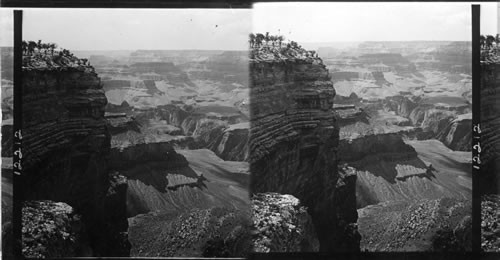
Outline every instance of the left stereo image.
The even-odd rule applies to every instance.
[[[41,9],[23,11],[22,38],[22,184],[22,255],[27,257],[118,256],[145,257],[190,256],[199,257],[245,257],[251,250],[251,226],[250,201],[248,192],[249,174],[247,144],[248,134],[248,34],[251,24],[250,9],[189,9],[125,10]],[[5,94],[2,105],[6,126],[11,117],[12,94]],[[12,92],[12,79],[5,78],[9,87],[4,90]],[[13,55],[9,48],[5,55]]]

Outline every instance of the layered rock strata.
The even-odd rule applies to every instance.
[[[492,193],[498,194],[500,191],[500,178],[498,173],[500,166],[500,135],[498,129],[500,129],[500,86],[500,78],[497,76],[500,75],[500,62],[485,62],[481,63],[481,113],[480,117],[481,139],[481,173],[478,178],[481,186],[481,193],[487,194]]]
[[[408,124],[422,129],[422,133],[417,136],[421,139],[429,139],[434,138],[442,141],[445,145],[451,149],[461,151],[471,151],[471,133],[472,125],[470,105],[466,104],[451,106],[442,106],[438,104],[434,104],[426,103],[418,97],[413,97],[395,96],[384,99],[383,108],[387,111],[393,111],[398,115],[409,119]]]
[[[339,132],[333,108],[334,89],[327,71],[321,59],[305,55],[306,51],[291,49],[286,56],[275,51],[258,50],[254,52],[250,61],[251,105],[250,109],[251,123],[249,147],[250,147],[251,190],[253,194],[268,192],[293,195],[301,201],[311,215],[320,244],[320,251],[359,251],[359,235],[355,224],[357,219],[355,193],[355,175],[340,174],[337,168]]]
[[[190,141],[184,143],[188,144],[190,148],[207,148],[213,151],[222,159],[232,161],[247,161],[249,155],[248,148],[249,122],[238,122],[242,119],[214,118],[210,116],[188,112],[181,108],[171,105],[166,105],[154,109],[150,109],[134,113],[135,122],[140,125],[142,133],[150,132],[149,134],[158,136],[163,135],[179,136],[182,135],[188,136]],[[113,126],[128,126],[129,131],[132,125],[126,125],[126,116],[121,119],[115,118],[109,120]],[[152,126],[152,121],[161,122]],[[154,134],[152,130],[155,130]]]
[[[104,108],[107,102],[99,78],[92,67],[83,64],[74,57],[55,56],[58,60],[51,60],[49,56],[26,57],[23,66],[23,174],[22,188],[24,200],[48,200],[67,203],[81,216],[88,235],[93,256],[128,256],[130,247],[127,240],[127,221],[125,211],[125,196],[126,184],[121,183],[108,172],[108,160],[110,145],[110,136],[104,116]]]

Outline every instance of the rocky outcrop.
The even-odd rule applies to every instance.
[[[92,251],[88,244],[89,244],[88,238],[85,232],[85,226],[81,219],[81,216],[75,213],[74,209],[66,203],[49,201],[31,201],[24,203],[22,209],[22,252],[25,257],[32,258],[92,256]]]
[[[202,147],[206,147],[211,145],[216,141],[218,137],[222,135],[224,131],[228,126],[227,122],[221,120],[215,119],[201,118],[191,120],[186,120],[186,122],[195,122],[195,124],[189,123],[186,124],[187,133],[191,135],[199,142]]]
[[[254,252],[260,253],[277,252],[299,252],[318,251],[319,245],[314,229],[311,218],[307,212],[307,209],[301,205],[299,200],[291,195],[283,195],[275,193],[263,193],[252,196],[253,212],[253,223],[256,230],[256,234],[254,234]]]
[[[492,252],[500,252],[500,226],[497,224],[500,223],[500,195],[494,194],[482,196],[481,203],[481,245],[483,251]]]
[[[125,146],[114,147],[111,149],[109,158],[110,168],[114,170],[118,170],[124,172],[131,170],[142,164],[153,163],[159,167],[164,167],[168,169],[183,167],[187,167],[187,163],[186,159],[175,151],[172,144],[168,142],[160,142],[142,143],[132,144]]]
[[[352,164],[357,161],[359,161],[371,156],[376,156],[386,161],[409,160],[417,156],[415,149],[405,143],[400,135],[396,133],[390,133],[388,134],[382,134],[362,136],[352,140],[342,140],[339,144],[339,161],[344,162],[348,162]]]
[[[24,57],[23,71],[23,197],[26,201],[39,200],[48,200],[67,203],[81,216],[90,242],[93,256],[129,256],[129,247],[127,239],[127,221],[125,211],[125,187],[116,184],[114,179],[108,170],[108,160],[110,145],[110,136],[104,116],[104,108],[107,102],[99,78],[92,67],[85,65],[74,57],[42,55],[38,52],[34,57]]]
[[[233,161],[247,161],[249,156],[248,142],[249,134],[249,122],[231,125],[223,131],[223,132],[209,148],[217,154],[218,156],[224,160]]]
[[[333,107],[334,89],[325,66],[320,59],[307,55],[307,51],[297,48],[278,50],[264,47],[256,50],[251,54],[250,67],[251,104],[250,108],[251,124],[249,145],[250,149],[250,168],[252,176],[250,187],[252,194],[270,192],[292,195],[300,200],[303,205],[307,207],[313,221],[320,245],[320,251],[359,251],[359,236],[356,229],[355,190],[355,175],[341,175],[337,169],[338,157],[337,153],[339,134]]]
[[[109,103],[107,103],[105,110],[106,112],[115,113],[123,113],[130,114],[132,111],[132,107],[125,101],[123,101],[120,105],[116,105]]]
[[[375,80],[375,84],[381,86],[388,85],[392,85],[392,83],[388,82],[385,77],[383,72],[379,71],[374,71],[371,73],[374,80]]]
[[[354,105],[348,104],[350,105],[344,104],[346,105],[334,105],[334,109],[338,115],[338,123],[340,127],[358,122],[359,121],[367,121],[367,114],[363,110],[359,108]]]
[[[108,123],[108,128],[111,134],[114,135],[125,132],[129,131],[133,131],[140,132],[140,125],[134,118],[123,113],[107,113],[106,112],[105,117]]]
[[[500,78],[497,76],[500,75],[500,63],[497,55],[492,56],[498,60],[491,62],[483,62],[481,65],[481,112],[480,116],[481,140],[481,153],[480,157],[481,163],[481,174],[478,175],[478,180],[481,186],[481,194],[498,194],[500,190],[500,178],[498,174],[498,169],[500,169],[500,135],[498,129],[500,129],[500,104],[498,101],[500,98]]]

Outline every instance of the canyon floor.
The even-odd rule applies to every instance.
[[[358,229],[361,235],[361,251],[454,251],[469,250],[471,245],[470,237],[472,188],[471,134],[471,75],[464,55],[471,47],[464,43],[444,43],[440,46],[432,43],[420,43],[408,49],[406,54],[393,53],[383,45],[378,47],[386,53],[365,50],[358,46],[339,50],[323,48],[325,63],[330,70],[337,94],[336,100],[340,117],[341,156],[347,166],[353,167],[357,174]],[[432,65],[425,60],[431,56],[437,61]],[[429,52],[423,46],[435,48],[440,52]],[[457,52],[457,48],[463,50],[462,54]],[[443,243],[448,238],[449,244]],[[402,43],[393,43],[397,46]]]
[[[429,140],[419,141],[405,141],[416,149],[419,157],[424,161],[432,164],[436,171],[433,175],[437,176],[432,181],[421,183],[415,181],[412,189],[417,189],[419,193],[434,192],[434,189],[454,191],[445,198],[428,199],[424,196],[410,200],[390,201],[368,206],[358,210],[359,218],[358,223],[360,232],[362,237],[361,244],[362,251],[427,251],[445,250],[435,243],[440,240],[439,234],[456,225],[465,225],[470,219],[472,191],[471,187],[470,152],[464,152],[452,151],[437,140]],[[447,248],[449,250],[460,250],[459,246],[453,249]]]

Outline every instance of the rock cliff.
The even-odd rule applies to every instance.
[[[500,128],[500,119],[499,115],[500,111],[500,90],[500,78],[497,76],[500,75],[500,62],[482,62],[481,67],[481,113],[480,117],[481,135],[481,173],[478,178],[481,186],[481,194],[488,194],[493,193],[498,194],[500,190],[500,179],[498,175],[498,170],[500,167],[500,137],[498,129]]]
[[[264,48],[253,50],[250,62],[250,73],[251,99],[250,106],[251,124],[249,145],[250,149],[250,168],[252,176],[250,190],[253,194],[269,192],[292,195],[299,199],[303,205],[307,207],[313,221],[320,245],[320,251],[359,251],[359,236],[356,225],[357,217],[355,199],[355,175],[341,173],[337,170],[339,133],[333,108],[335,92],[328,73],[321,59],[311,56],[302,48],[272,49]]]
[[[23,178],[22,187],[24,200],[49,200],[66,203],[73,208],[76,213],[81,215],[90,242],[89,246],[93,256],[128,256],[130,247],[127,240],[127,221],[125,211],[125,197],[126,185],[108,172],[108,161],[110,145],[110,136],[104,116],[104,108],[107,102],[98,76],[92,67],[73,56],[55,55],[51,57],[40,52],[23,58]]]
[[[225,160],[234,161],[248,161],[249,153],[248,147],[249,127],[249,122],[237,124],[231,125],[223,131],[223,132],[216,140],[213,145],[208,147],[213,151],[221,158]]]
[[[472,137],[472,113],[468,113],[459,116],[454,119],[450,120],[450,123],[436,135],[436,138],[444,143],[448,147],[453,150],[460,151],[471,151],[472,149],[471,143]]]

